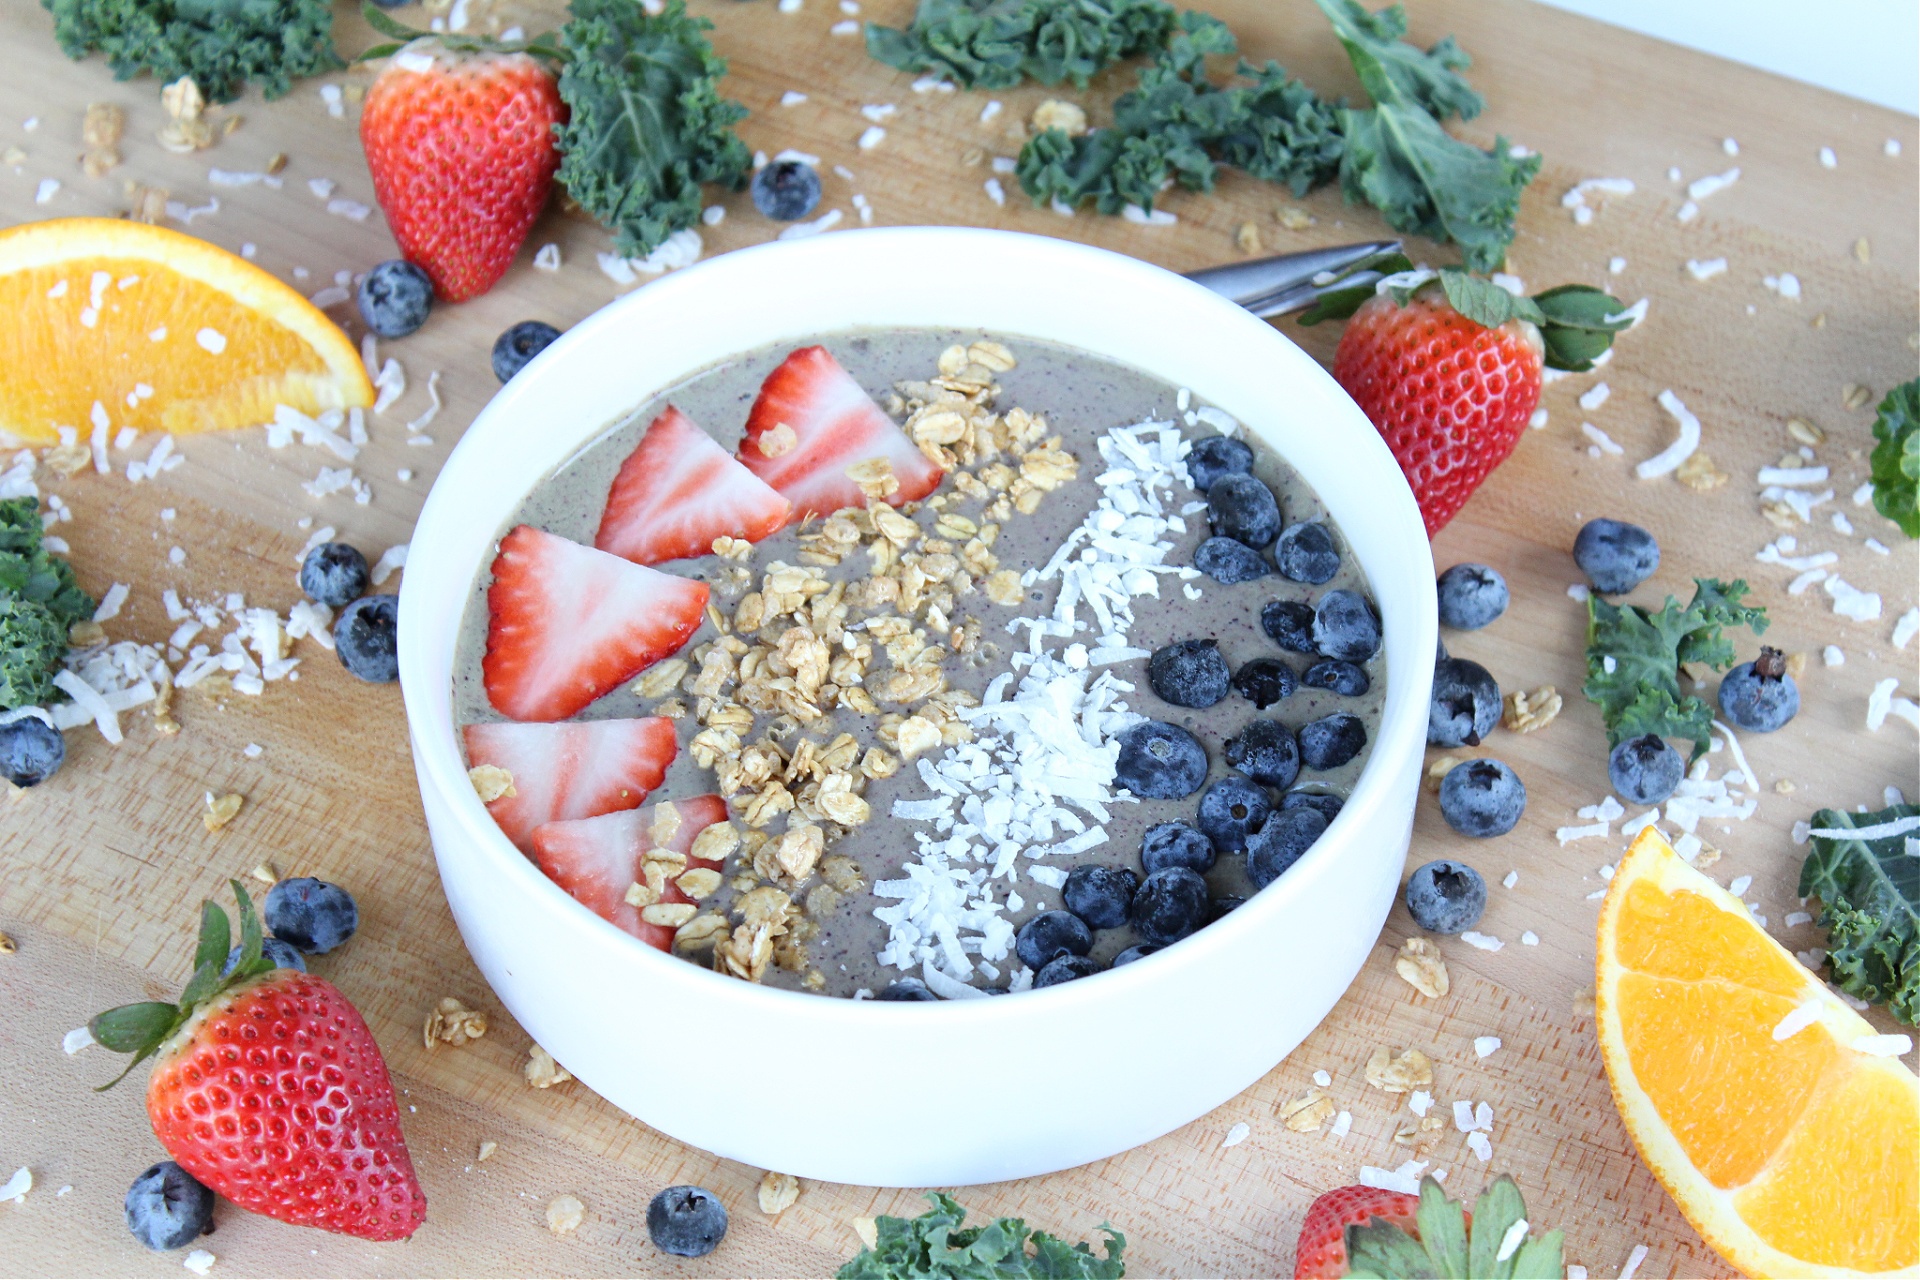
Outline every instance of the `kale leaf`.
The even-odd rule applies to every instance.
[[[1684,663],[1700,663],[1718,670],[1732,665],[1736,653],[1721,628],[1744,625],[1761,635],[1769,623],[1764,609],[1740,605],[1749,587],[1740,579],[1727,584],[1713,579],[1697,579],[1694,599],[1683,609],[1672,595],[1655,613],[1635,605],[1615,605],[1594,594],[1589,599],[1584,695],[1600,707],[1610,746],[1646,734],[1692,740],[1695,759],[1709,747],[1712,711],[1706,702],[1679,690],[1679,666]]]
[[[1871,814],[1825,809],[1813,814],[1809,853],[1802,866],[1798,894],[1821,899],[1819,924],[1828,929],[1828,956],[1835,985],[1858,998],[1885,1005],[1908,1026],[1920,1021],[1920,858],[1909,854],[1918,833],[1893,834],[1870,840],[1849,836],[1822,836],[1817,832],[1856,830],[1920,817],[1920,806],[1902,803]]]
[[[1909,538],[1920,538],[1920,378],[1894,387],[1879,405],[1873,431],[1878,442],[1870,457],[1874,505],[1881,515],[1895,522]]]
[[[632,0],[570,0],[570,19],[560,31],[566,54],[558,85],[571,117],[556,133],[562,159],[557,176],[570,198],[615,234],[616,252],[630,256],[647,255],[674,232],[695,225],[702,209],[701,184],[711,182],[738,189],[745,184],[752,157],[732,127],[747,115],[745,108],[719,94],[716,84],[727,68],[703,35],[713,24],[686,15],[683,0],[669,0],[663,12],[653,17]]]
[[[915,1220],[884,1216],[875,1219],[876,1245],[863,1250],[838,1270],[836,1280],[904,1280],[924,1277],[930,1280],[1117,1280],[1125,1274],[1122,1258],[1126,1237],[1103,1223],[1106,1257],[1096,1257],[1086,1242],[1070,1245],[1015,1218],[1001,1218],[981,1227],[963,1228],[967,1210],[939,1191],[925,1196],[935,1207]]]
[[[68,650],[68,636],[71,625],[92,617],[96,602],[78,587],[69,564],[47,552],[43,545],[44,528],[35,499],[26,497],[0,501],[0,711],[42,704],[62,696],[51,682]]]
[[[1424,52],[1403,40],[1408,26],[1404,9],[1398,4],[1371,14],[1355,0],[1316,0],[1344,46],[1362,86],[1375,102],[1411,102],[1442,122],[1454,115],[1470,121],[1484,109],[1484,99],[1454,72],[1471,66],[1471,58],[1448,36]]]
[[[937,74],[968,88],[1009,88],[1031,79],[1050,85],[1067,80],[1084,89],[1093,74],[1120,60],[1160,47],[1173,28],[1176,10],[1164,0],[919,0],[913,19],[905,30],[868,23],[864,33],[869,56],[905,72]]]
[[[104,53],[116,78],[125,80],[144,70],[167,82],[190,75],[206,100],[223,103],[237,97],[249,82],[259,84],[269,100],[288,93],[293,81],[342,67],[332,41],[333,12],[329,0],[41,0],[53,16],[56,37],[67,56],[78,60],[95,51]]]
[[[1251,83],[1218,86],[1205,77],[1205,58],[1238,52],[1234,35],[1218,18],[1191,11],[1184,13],[1165,47],[1141,73],[1137,87],[1114,101],[1112,125],[1074,138],[1057,129],[1039,133],[1023,147],[1015,172],[1024,190],[1038,203],[1056,200],[1070,207],[1091,201],[1101,213],[1116,214],[1131,204],[1148,211],[1169,179],[1189,191],[1211,191],[1221,162],[1237,165],[1262,179],[1288,182],[1298,194],[1334,175],[1341,149],[1333,112],[1275,62],[1259,67],[1240,62],[1239,73]]]

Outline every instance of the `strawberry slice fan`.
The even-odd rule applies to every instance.
[[[697,913],[697,901],[719,886],[722,860],[692,857],[696,839],[705,829],[726,819],[726,803],[719,795],[704,795],[596,817],[544,823],[531,833],[534,858],[544,873],[582,905],[629,934],[662,951],[670,950],[676,929]]]
[[[882,494],[893,506],[927,497],[938,486],[945,473],[923,453],[824,347],[815,345],[794,351],[767,377],[749,414],[746,430],[737,455],[746,468],[792,503],[791,520],[828,515],[842,508],[867,506],[869,489]],[[866,487],[849,471],[857,465],[884,463],[861,477]]]

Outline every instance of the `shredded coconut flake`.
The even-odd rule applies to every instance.
[[[1801,1004],[1782,1017],[1772,1031],[1772,1037],[1776,1042],[1788,1040],[1818,1020],[1825,1004],[1818,997]]]
[[[1678,424],[1678,435],[1674,442],[1660,453],[1638,464],[1635,473],[1640,479],[1648,479],[1672,473],[1698,449],[1701,439],[1701,425],[1699,420],[1669,388],[1658,395],[1658,403]]]

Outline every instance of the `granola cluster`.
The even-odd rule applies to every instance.
[[[659,714],[698,722],[688,750],[728,802],[730,820],[702,831],[691,857],[726,865],[727,911],[656,903],[660,886],[637,883],[628,895],[650,922],[674,926],[677,951],[711,950],[716,971],[759,982],[770,965],[801,973],[808,988],[824,987],[824,975],[807,968],[806,944],[844,897],[865,887],[858,865],[830,852],[836,841],[874,816],[863,794],[870,781],[891,776],[915,756],[973,740],[961,713],[978,699],[948,682],[949,663],[985,664],[999,657],[967,603],[978,598],[1009,606],[1025,599],[1019,573],[1001,568],[993,548],[1003,524],[1077,476],[1079,465],[1042,418],[1017,408],[997,413],[997,374],[1015,367],[1011,353],[997,342],[947,348],[931,381],[899,383],[888,407],[923,454],[948,472],[948,485],[925,501],[888,506],[899,482],[884,458],[860,464],[849,472],[872,505],[846,508],[802,526],[794,559],[756,563],[755,547],[727,536],[715,541],[717,595],[732,607],[709,606],[714,638],[645,672],[630,688]],[[872,742],[833,729],[839,710],[869,718]],[[723,884],[719,874],[698,893],[685,882],[697,869],[675,880],[688,897],[704,902]]]

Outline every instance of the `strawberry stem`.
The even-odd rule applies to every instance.
[[[236,880],[229,880],[240,915],[240,952],[230,973],[221,974],[233,939],[228,914],[211,900],[204,903],[193,972],[177,1003],[143,1002],[111,1008],[89,1020],[88,1028],[96,1042],[112,1051],[134,1055],[120,1074],[94,1091],[109,1090],[168,1040],[192,1015],[198,1006],[275,968],[272,962],[263,958],[264,933],[258,913],[244,887]]]
[[[566,52],[557,42],[557,33],[543,32],[530,40],[508,41],[467,33],[425,31],[409,27],[395,19],[368,0],[362,0],[362,17],[376,33],[388,37],[388,41],[368,48],[353,60],[357,63],[390,57],[416,39],[432,39],[450,51],[468,53],[488,52],[507,53],[527,53],[559,63],[565,62]]]

